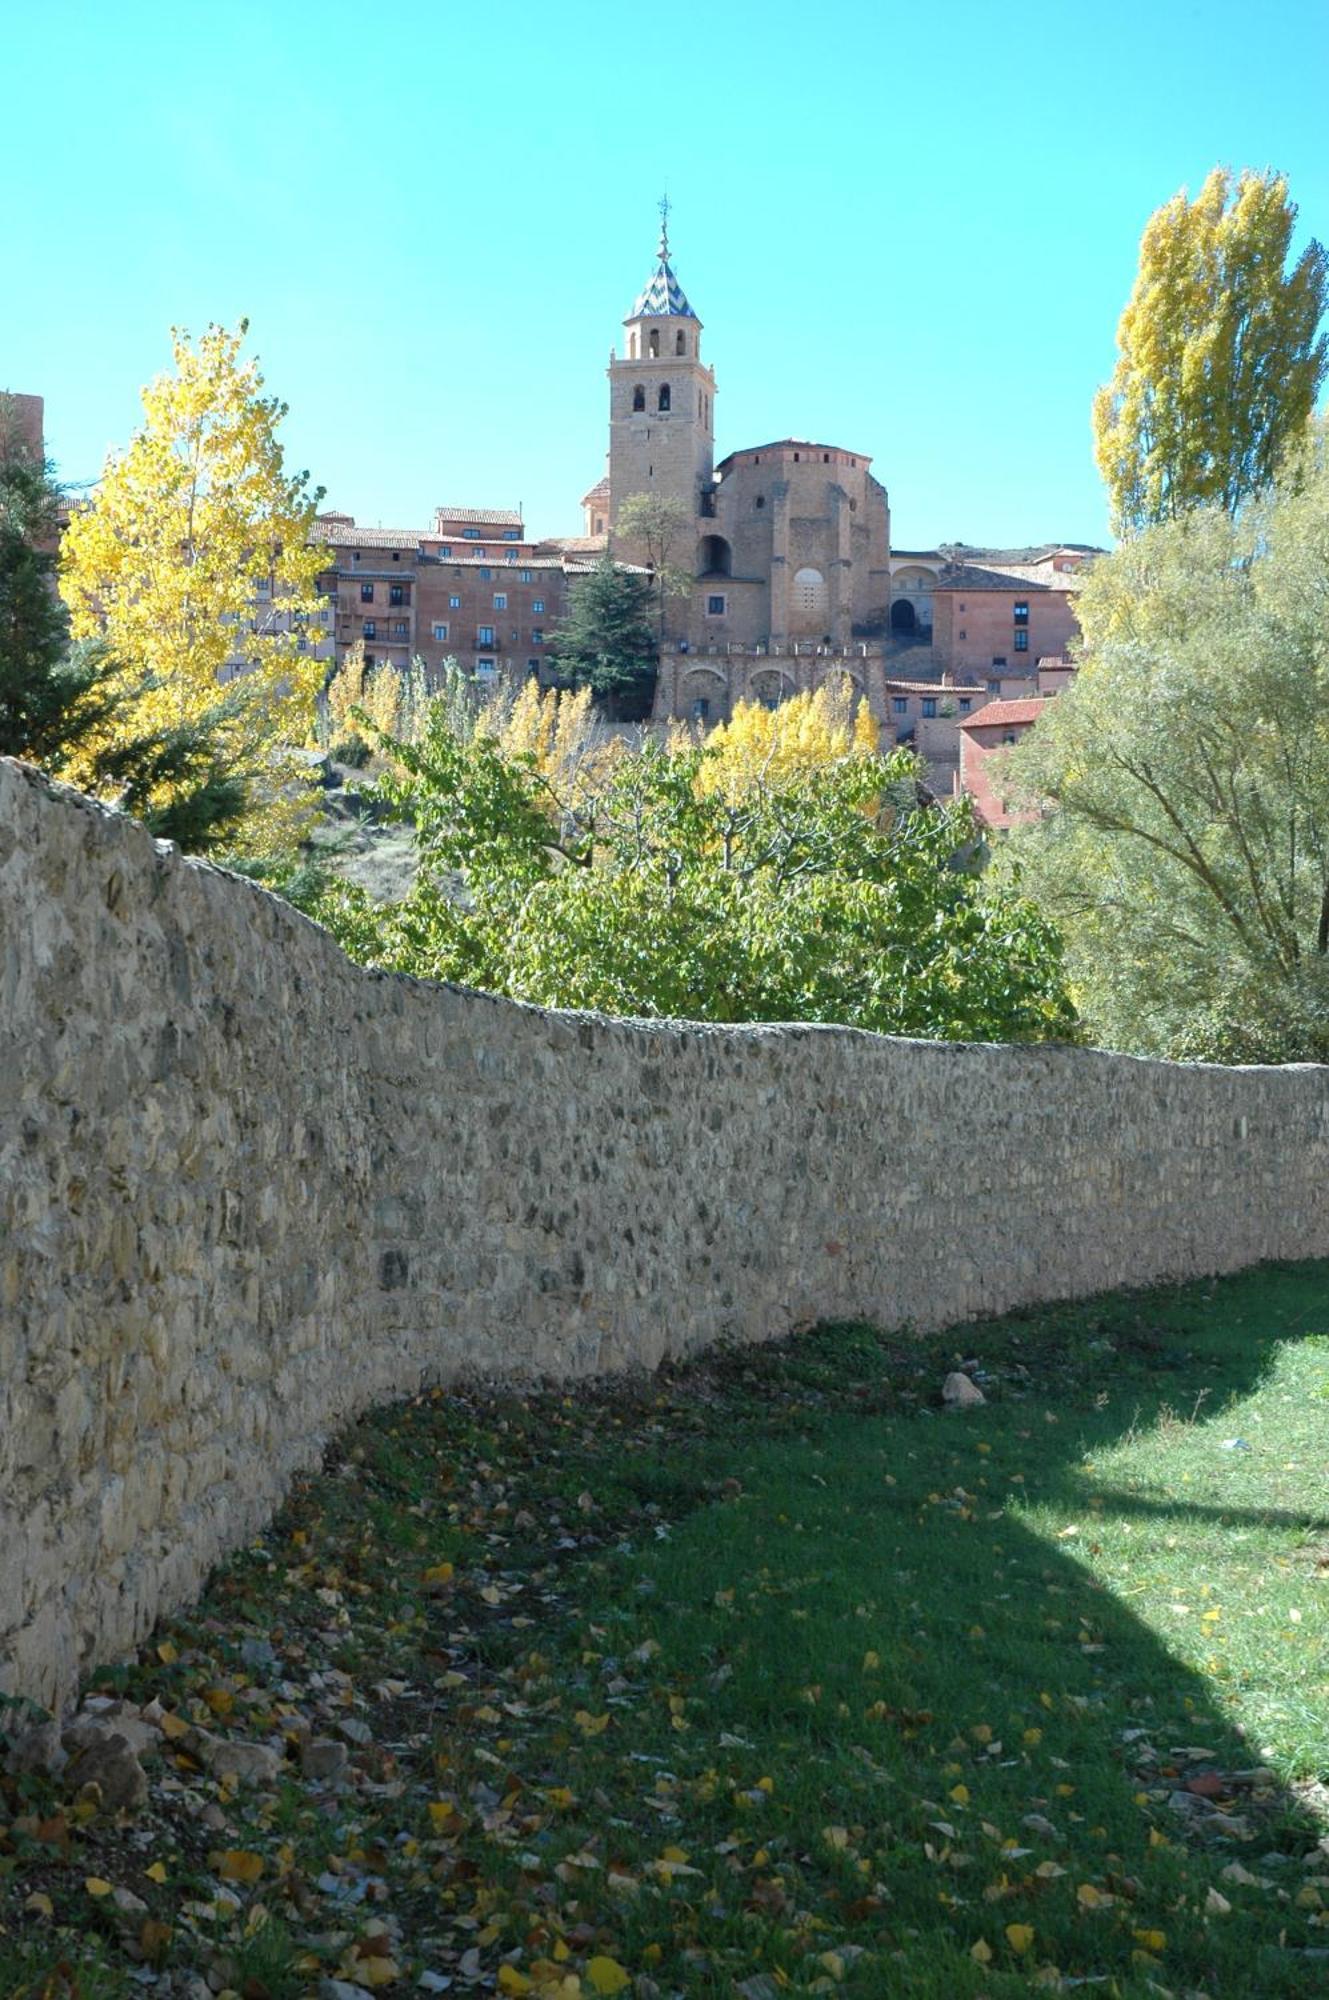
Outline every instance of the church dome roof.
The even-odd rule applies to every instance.
[[[656,265],[628,315],[629,320],[651,317],[697,317],[681,287],[670,263],[667,227],[667,204],[662,204],[663,211],[661,232],[656,254]]]

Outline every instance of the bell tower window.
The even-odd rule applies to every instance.
[[[671,391],[669,383],[665,383],[660,386],[658,393],[657,406],[660,413],[668,413],[671,408]]]
[[[675,354],[683,357],[686,353],[686,340],[684,332],[681,328],[677,333],[676,337]]]
[[[646,405],[645,390],[643,385],[639,384],[634,386],[632,398],[632,408],[634,412],[645,410]]]
[[[660,348],[660,338],[658,329],[652,328],[648,337],[648,349],[650,358],[659,358]]]

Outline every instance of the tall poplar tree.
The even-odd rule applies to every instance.
[[[239,358],[246,322],[233,330],[211,325],[195,344],[178,329],[173,335],[175,373],[162,375],[143,391],[145,422],[124,453],[109,460],[92,505],[71,519],[62,550],[61,585],[75,637],[103,636],[123,680],[123,699],[111,719],[112,739],[188,728],[206,717],[221,769],[242,775],[249,802],[237,841],[264,847],[288,837],[298,821],[302,782],[289,750],[307,742],[323,670],[305,631],[321,605],[315,583],[326,557],[310,540],[317,500],[306,473],[288,473],[276,433],[286,407],[265,394],[257,362]],[[223,689],[223,669],[240,652],[245,669]]]
[[[1319,330],[1326,306],[1327,255],[1313,239],[1287,269],[1297,212],[1283,175],[1215,168],[1193,202],[1181,191],[1154,213],[1143,234],[1136,283],[1117,330],[1118,359],[1112,379],[1096,395],[1093,414],[1096,460],[1109,489],[1113,526],[1119,534],[1178,517],[1198,506],[1218,504],[1230,512],[1268,485],[1305,428],[1329,362],[1329,341]]]

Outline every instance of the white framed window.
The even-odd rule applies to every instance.
[[[507,593],[495,593],[493,597],[493,607],[495,611],[506,611],[508,603]]]

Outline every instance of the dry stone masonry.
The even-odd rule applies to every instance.
[[[1189,1068],[1059,1048],[917,1044],[835,1029],[640,1023],[558,1013],[355,968],[324,933],[269,893],[155,842],[139,827],[11,762],[0,761],[0,1690],[59,1702],[88,1664],[126,1650],[268,1517],[294,1472],[316,1463],[330,1432],[372,1404],[466,1372],[512,1380],[647,1367],[717,1340],[763,1341],[820,1319],[855,1316],[923,1331],[981,1313],[1153,1279],[1230,1270],[1260,1259],[1329,1254],[1329,1070]]]

